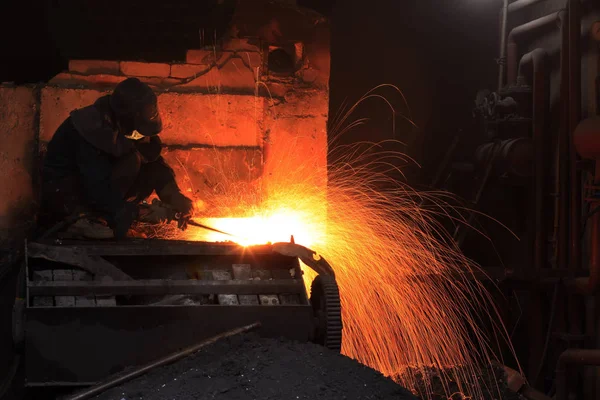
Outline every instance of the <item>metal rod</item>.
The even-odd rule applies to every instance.
[[[260,322],[255,323],[231,330],[210,338],[190,347],[167,356],[141,367],[113,377],[105,381],[69,397],[63,400],[85,400],[102,393],[109,389],[136,378],[150,371],[155,368],[167,365],[177,361],[195,353],[205,347],[223,339],[254,330],[260,327]]]
[[[502,89],[504,85],[505,74],[506,68],[506,54],[507,48],[506,46],[507,32],[508,14],[509,0],[503,0],[503,4],[501,12],[501,18],[500,41],[499,57],[498,61],[499,65],[498,82],[498,92]]]
[[[581,246],[580,242],[581,222],[581,175],[577,166],[578,156],[573,141],[573,134],[581,119],[581,7],[580,0],[569,0],[568,7],[569,73],[568,85],[569,95],[569,164],[570,186],[570,222],[571,226],[570,243],[570,268],[579,270],[581,261]]]
[[[28,284],[30,296],[50,296],[63,295],[67,296],[102,295],[162,295],[185,294],[262,294],[301,293],[304,289],[303,279],[279,279],[264,281],[238,280],[224,280],[220,281],[214,280],[188,280],[184,281],[156,280],[115,281],[111,282],[97,281],[30,281]]]
[[[596,317],[597,311],[596,306],[597,298],[589,296],[585,298],[585,334],[586,338],[584,344],[584,348],[595,348],[596,326]],[[584,392],[588,399],[598,399],[595,378],[597,374],[597,368],[586,368],[584,371],[584,376],[583,380],[584,384]]]
[[[580,238],[581,230],[581,174],[577,165],[578,157],[574,143],[574,132],[581,119],[581,98],[582,94],[581,83],[581,5],[580,0],[567,0],[568,18],[568,64],[569,74],[567,82],[569,97],[567,113],[568,117],[568,144],[569,198],[569,212],[568,216],[570,220],[569,245],[569,268],[573,270],[579,270],[581,266],[581,242]],[[576,296],[569,296],[567,300],[568,307],[569,335],[580,335],[584,333],[583,325],[585,316],[582,311],[584,308],[582,299]],[[584,376],[578,375],[576,387],[585,387]],[[559,377],[557,372],[557,398],[561,397],[564,393],[559,394]]]
[[[189,225],[207,230],[222,234],[228,236],[233,237],[237,237],[237,236],[230,233],[225,232],[199,223],[189,219],[188,224]]]
[[[536,271],[547,266],[547,225],[546,221],[547,209],[547,156],[550,141],[548,134],[549,121],[550,85],[548,65],[548,55],[546,51],[538,48],[523,56],[519,65],[519,75],[523,74],[533,86],[533,114],[532,118],[534,150],[534,218],[535,224],[534,249],[534,267]]]
[[[569,47],[569,43],[567,21],[567,15],[562,15],[561,35],[560,72],[560,122],[558,144],[558,166],[559,170],[558,179],[558,211],[557,254],[557,267],[561,269],[568,269],[568,249],[569,231],[568,220],[569,184],[568,180],[569,176],[569,165],[568,160],[569,144],[568,119],[569,97],[568,85],[569,75],[569,65],[568,61]]]
[[[590,248],[589,263],[590,277],[588,285],[590,293],[594,293],[598,287],[600,282],[600,213],[597,212],[591,217],[592,221],[592,225],[590,231]]]

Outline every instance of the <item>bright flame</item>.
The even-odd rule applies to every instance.
[[[245,246],[279,242],[289,242],[293,235],[294,241],[308,247],[313,246],[323,234],[308,223],[309,219],[302,213],[284,208],[252,217],[228,218],[204,218],[201,223],[233,235],[233,237],[212,231],[195,232],[191,240],[196,240],[216,242],[229,240]]]

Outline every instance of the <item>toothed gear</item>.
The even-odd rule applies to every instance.
[[[316,277],[311,286],[311,295],[310,302],[314,312],[315,322],[314,342],[335,351],[341,351],[342,337],[342,327],[341,305],[338,285],[334,277],[325,275],[320,275]]]

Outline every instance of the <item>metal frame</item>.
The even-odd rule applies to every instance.
[[[311,341],[315,322],[302,276],[299,259],[309,258],[314,261],[310,267],[321,273],[327,274],[331,268],[327,262],[308,249],[294,244],[243,247],[233,243],[213,243],[149,240],[133,240],[124,242],[46,242],[26,244],[25,285],[27,301],[24,329],[26,386],[80,386],[95,383],[127,367],[141,365],[207,338],[239,326],[261,321],[260,335],[268,337],[283,337],[300,341]],[[232,259],[255,261],[260,265],[273,266],[272,275],[275,279],[251,280],[195,280],[133,279],[110,261],[123,262],[138,260],[140,256],[167,256],[163,259],[168,268],[172,256],[188,258],[194,264],[196,259],[209,264],[214,256],[217,263]],[[301,304],[255,305],[124,305],[120,304],[104,307],[52,307],[34,306],[28,301],[35,296],[116,296],[221,295],[233,293],[237,295],[299,295]],[[116,275],[111,279],[88,281],[32,281],[30,277],[32,259],[63,263],[69,268],[86,270],[104,276]],[[278,276],[289,267],[296,269],[297,275]],[[277,268],[279,258],[285,264]]]
[[[150,280],[141,280],[106,282],[98,281],[63,281],[42,282],[28,281],[28,288],[29,296],[73,296],[96,295],[162,295],[185,294],[205,295],[218,294],[229,294],[233,293],[242,295],[257,294],[300,294],[306,291],[302,280],[292,279],[278,279],[280,280],[258,281],[230,280],[226,281],[204,281],[190,280],[186,281]]]

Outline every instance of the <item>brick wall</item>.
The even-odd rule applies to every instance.
[[[36,145],[38,113],[39,105],[36,88],[30,87],[16,87],[0,86],[0,129],[2,140],[0,148],[0,185],[2,194],[0,198],[0,248],[17,243],[25,234],[29,226],[34,205],[33,187],[34,171],[34,158]]]

